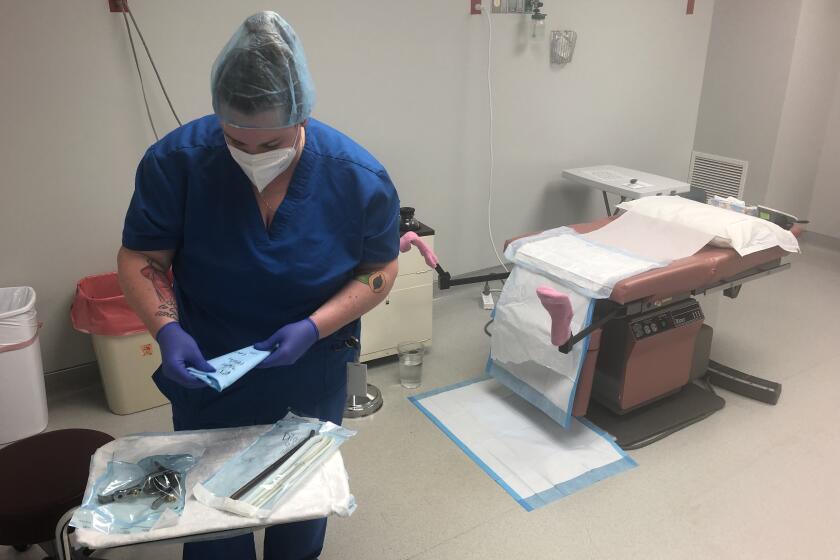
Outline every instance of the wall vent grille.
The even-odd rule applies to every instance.
[[[706,191],[708,198],[717,195],[725,198],[731,196],[742,200],[748,169],[748,161],[693,151],[689,174],[689,182],[691,186],[701,188]]]

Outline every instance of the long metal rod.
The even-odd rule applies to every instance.
[[[507,279],[511,273],[507,272],[505,273],[495,273],[478,276],[453,279],[448,282],[450,286],[462,285]]]
[[[307,472],[307,468],[313,463],[317,461],[331,446],[331,440],[328,438],[322,438],[301,453],[300,460],[291,466],[276,479],[273,475],[270,488],[264,488],[251,499],[250,503],[256,507],[261,508],[272,499],[287,485],[293,485],[299,480],[301,476]]]
[[[617,205],[614,210],[612,214],[612,216],[614,216],[618,214],[621,209]],[[621,196],[620,198],[620,202],[619,204],[624,202],[628,199],[624,196]]]
[[[231,499],[237,500],[241,498],[260,483],[269,475],[280,467],[306,443],[315,436],[316,430],[311,430],[308,436],[287,452],[279,459],[270,465],[255,477],[230,496]]]
[[[767,269],[760,269],[756,272],[751,272],[729,279],[725,279],[713,286],[692,291],[692,295],[707,295],[721,291],[781,272],[791,267],[791,263],[782,263]]]
[[[790,263],[783,263],[766,269],[760,269],[756,271],[743,273],[730,279],[724,280],[714,286],[693,290],[687,297],[714,293],[781,272],[791,267]],[[616,318],[631,316],[637,314],[630,311],[635,302],[622,305],[600,319],[592,322],[589,326],[573,336],[563,345],[559,347],[560,352],[567,353],[571,351],[572,347],[598,328],[602,327],[607,322]],[[686,298],[674,297],[674,302]]]
[[[605,315],[596,320],[592,321],[588,326],[572,336],[562,345],[558,348],[561,353],[568,354],[574,346],[589,335],[596,330],[601,328],[608,322],[618,318],[626,317],[626,307],[622,306],[614,309]]]
[[[499,280],[505,280],[509,277],[510,272],[495,273],[484,275],[465,277],[452,279],[450,273],[444,270],[439,263],[435,269],[439,276],[438,283],[439,289],[444,290],[448,289],[452,286],[460,285],[464,285],[476,283],[484,283]]]

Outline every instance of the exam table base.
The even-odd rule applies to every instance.
[[[658,441],[709,416],[724,407],[725,403],[724,399],[710,391],[690,382],[678,392],[639,409],[619,415],[593,400],[590,404],[586,418],[593,423],[616,438],[616,443],[625,450],[637,449]]]

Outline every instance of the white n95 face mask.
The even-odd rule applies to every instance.
[[[228,144],[229,151],[234,159],[246,175],[261,193],[275,178],[288,169],[295,157],[298,135],[296,135],[293,147],[281,148],[258,154],[251,154],[238,149]]]

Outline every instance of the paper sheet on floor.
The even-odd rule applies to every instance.
[[[524,508],[529,511],[571,494],[599,481],[634,467],[636,463],[606,434],[584,420],[573,419],[570,429],[565,430],[540,411],[524,401],[493,379],[482,378],[454,385],[409,398],[424,414]]]

